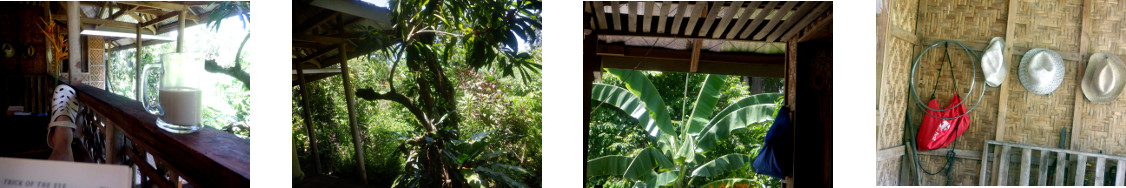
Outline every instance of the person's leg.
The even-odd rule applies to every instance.
[[[70,146],[76,126],[74,119],[78,111],[78,107],[74,89],[66,85],[59,85],[54,90],[54,95],[52,103],[51,123],[48,126],[48,146],[53,149],[51,154],[49,160],[73,161],[73,154]]]

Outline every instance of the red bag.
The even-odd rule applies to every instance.
[[[932,109],[949,109],[944,111],[936,111],[927,109],[918,133],[916,138],[918,151],[935,149],[947,146],[951,143],[969,127],[970,121],[968,115],[963,115],[966,111],[964,107],[960,103],[962,100],[957,94],[951,98],[951,104],[943,108],[938,107],[937,99],[933,99],[928,103],[928,107]],[[958,106],[950,110],[950,108],[956,105]],[[958,117],[953,119],[948,118]]]

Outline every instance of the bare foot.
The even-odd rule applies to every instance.
[[[53,148],[52,152],[48,160],[70,161],[74,161],[73,157],[73,153],[71,150],[70,143],[72,142],[74,129],[69,127],[58,126],[53,128],[55,129],[47,136],[50,138],[51,143],[49,143]],[[54,121],[71,121],[66,115],[57,117]]]

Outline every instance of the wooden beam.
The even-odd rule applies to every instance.
[[[712,38],[722,38],[726,37],[728,39],[733,39],[743,27],[750,18],[753,13],[759,10],[758,7],[763,2],[759,1],[752,1],[748,7],[744,9],[744,10],[737,20],[738,20],[732,27],[731,29],[727,31],[725,35],[721,34],[717,34]]]
[[[785,75],[784,64],[760,62],[741,63],[717,61],[699,60],[697,73],[713,74],[734,75],[757,77],[763,77],[780,78]],[[689,72],[688,67],[689,61],[685,59],[679,59],[657,58],[600,55],[603,68],[633,69],[642,70],[648,70],[668,72]],[[645,62],[640,64],[637,62]]]
[[[690,61],[690,67],[689,72],[692,73],[696,73],[699,61],[700,56],[700,52],[703,40],[699,39],[695,39],[697,40],[694,40],[691,58]]]
[[[904,155],[905,153],[905,148],[907,148],[903,145],[899,145],[892,147],[888,148],[877,151],[877,160],[875,161],[879,162],[887,159],[898,158]]]
[[[807,1],[802,3],[804,4],[799,7],[797,11],[795,12],[784,22],[766,38],[766,41],[777,41],[785,32],[789,30],[802,18],[810,16],[817,16],[808,13],[821,2],[817,2]]]
[[[743,39],[750,35],[750,33],[754,32],[757,28],[769,14],[772,11],[777,8],[779,2],[773,1],[766,3],[764,8],[759,11],[756,16],[751,23],[747,25],[739,35],[739,39]],[[731,39],[736,36],[729,34],[728,38]]]
[[[309,102],[309,90],[302,67],[297,67],[297,76],[300,82],[301,98],[303,117],[304,123],[305,123],[304,127],[306,128],[306,134],[309,139],[309,147],[311,148],[314,159],[315,164],[316,174],[319,175],[323,172],[321,166],[317,138],[314,133],[314,125],[312,122],[310,110],[311,110]]]
[[[980,151],[968,150],[954,149],[955,153],[956,153],[955,158],[970,160],[982,160],[983,156]],[[946,156],[951,149],[947,148],[940,148],[932,150],[924,151],[918,151],[918,155],[937,156]]]
[[[1077,62],[1076,81],[1075,79],[1076,86],[1081,86],[1084,75],[1087,62],[1083,61],[1088,57],[1088,35],[1090,24],[1088,20],[1090,19],[1090,10],[1094,4],[1093,0],[1085,0],[1083,5],[1081,8],[1081,30],[1079,40],[1079,54],[1081,59]],[[1074,148],[1078,148],[1078,139],[1074,139],[1079,137],[1084,125],[1083,122],[1082,113],[1085,109],[1087,102],[1083,96],[1082,87],[1076,87],[1075,92],[1075,105],[1073,109],[1072,128],[1070,138],[1069,149]],[[1067,138],[1058,138],[1062,140]]]
[[[736,1],[732,6],[728,7],[726,12],[723,14],[724,16],[720,18],[722,20],[716,28],[712,32],[711,38],[721,38],[724,32],[733,19],[739,16],[733,15],[741,12],[739,10],[746,10],[753,11],[755,7],[741,8],[744,3],[743,1]],[[747,11],[743,11],[744,15]],[[707,35],[702,33],[701,35]]]
[[[185,10],[188,6],[180,4],[167,2],[151,1],[117,1],[117,3],[138,6],[149,7],[173,11],[180,11]]]
[[[342,13],[334,11],[330,11],[328,12],[324,12],[314,17],[307,19],[305,23],[297,28],[302,28],[301,33],[294,33],[297,34],[304,34],[312,32],[312,30],[325,23],[333,18],[337,17]]]
[[[1002,79],[1001,87],[998,98],[998,106],[995,130],[995,136],[994,140],[999,141],[1004,141],[1004,138],[1008,107],[1007,106],[1008,100],[1007,100],[1009,91],[1008,87],[1011,87],[1010,81],[1015,79]],[[1017,1],[1009,1],[1006,30],[1005,40],[1012,40],[1015,29],[1015,22],[1017,6]],[[1005,45],[1003,58],[1011,60],[1008,62],[1013,62],[1012,49],[1013,44],[1011,41],[1007,41]],[[998,181],[1003,180],[998,173],[1001,170],[995,170],[993,179]],[[1012,70],[1014,63],[1006,63],[1004,66],[1008,67],[1001,70]],[[996,163],[994,169],[1000,169],[1001,163]],[[1058,183],[1062,182],[1062,178],[1056,182]],[[1061,156],[1067,154],[1060,153]],[[994,151],[999,153],[999,150]]]
[[[342,73],[342,81],[344,86],[344,90],[348,114],[349,124],[351,128],[352,138],[355,154],[355,159],[361,179],[364,184],[368,184],[365,167],[364,152],[364,145],[361,139],[360,129],[357,120],[358,112],[356,111],[354,95],[355,91],[352,86],[351,79],[349,73],[349,67],[347,63],[348,58],[345,54],[346,50],[346,43],[340,43],[338,51],[340,52],[340,62]]]
[[[101,19],[91,18],[80,18],[79,21],[84,24],[90,24],[125,29],[132,29],[137,24],[131,23],[112,20]],[[65,14],[53,14],[51,19],[58,21],[67,21],[67,18]]]
[[[1078,156],[1076,165],[1075,176],[1074,180],[1075,180],[1074,186],[1083,186],[1085,178],[1087,162],[1087,158],[1088,156],[1080,154],[1081,155],[1076,155]]]
[[[752,38],[755,40],[760,40],[766,37],[772,30],[777,29],[783,29],[774,27],[781,22],[783,17],[793,11],[791,10],[798,2],[794,1],[790,1],[783,5],[783,8],[777,11],[777,12],[767,25]]]
[[[831,9],[832,5],[832,2],[823,2],[816,7],[807,17],[801,19],[801,21],[796,23],[796,25],[789,30],[786,34],[781,37],[782,40],[787,40],[792,38],[790,37],[799,33],[811,24],[813,21],[825,16],[824,13]]]
[[[596,46],[596,51],[599,55],[610,56],[642,57],[649,58],[657,58],[681,60],[687,62],[691,61],[693,50],[678,50],[658,48],[628,46],[620,44],[609,44],[601,43]],[[784,60],[784,56],[780,55],[771,55],[748,53],[735,53],[725,52],[725,53],[705,51],[701,51],[699,57],[700,61],[713,61],[737,63],[754,63],[783,64]],[[685,69],[689,66],[683,66]]]
[[[1049,151],[1044,150],[1040,150],[1040,157],[1038,171],[1038,180],[1037,185],[1040,186],[1045,186],[1047,182],[1048,172],[1048,168],[1049,164],[1048,163],[1050,154]]]
[[[1030,171],[1032,163],[1031,162],[1031,150],[1028,148],[1022,148],[1021,163],[1019,178],[1019,182],[1018,182],[1020,186],[1028,186],[1030,181]]]
[[[327,47],[329,48],[319,49],[314,53],[298,59],[293,61],[293,65],[295,66],[305,62],[313,60],[329,53],[337,51],[340,48],[334,47]]]
[[[112,20],[114,20],[119,17],[123,15],[128,14],[137,8],[136,6],[121,5],[121,6],[118,11],[110,15],[107,19]]]
[[[293,41],[305,41],[309,42],[330,43],[348,43],[351,38],[349,37],[334,36],[312,35],[293,35]]]
[[[1094,186],[1103,186],[1103,183],[1105,179],[1105,175],[1104,174],[1106,158],[1099,157],[1096,162],[1095,169],[1095,174],[1094,172],[1095,177]]]
[[[1000,174],[996,176],[998,180],[996,185],[1004,186],[1007,184],[1008,168],[1008,158],[1009,160],[1008,154],[1011,149],[1011,146],[1006,145],[1002,147],[1000,154],[998,158],[999,162],[998,161],[999,167],[994,170]]]
[[[685,12],[687,12],[687,3],[688,2],[682,1],[678,3],[677,9],[677,13],[672,17],[673,19],[673,24],[671,28],[671,35],[675,35],[673,36],[679,35],[680,30],[682,23],[682,17],[686,16],[685,15]]]
[[[142,24],[141,23],[142,27],[148,27],[163,21],[170,18],[180,16],[182,12],[183,11],[173,11],[153,19],[147,21]],[[155,28],[154,31],[155,33]]]

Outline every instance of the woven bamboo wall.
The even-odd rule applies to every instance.
[[[888,34],[882,47],[883,61],[880,66],[879,118],[877,148],[882,149],[902,143],[894,138],[903,136],[903,109],[910,107],[913,117],[910,122],[917,125],[924,115],[913,100],[905,97],[910,94],[906,83],[900,83],[910,75],[910,63],[925,46],[941,40],[954,40],[967,45],[980,53],[992,37],[1004,37],[1012,46],[1009,59],[1009,75],[1005,84],[999,88],[987,87],[984,98],[971,115],[971,126],[954,144],[955,149],[979,155],[984,141],[1000,138],[1004,141],[1050,147],[1056,147],[1062,142],[1064,148],[1126,156],[1126,98],[1107,104],[1096,104],[1088,102],[1077,88],[1081,65],[1091,53],[1108,52],[1126,59],[1126,0],[1085,0],[1063,0],[954,0],[889,0],[888,28],[908,34]],[[1017,67],[1024,52],[1032,48],[1049,48],[1063,55],[1067,69],[1063,84],[1050,95],[1031,94],[1020,84]],[[916,88],[923,102],[929,101],[943,49],[940,45],[926,54],[917,69]],[[976,185],[980,168],[980,158],[962,157],[955,160],[955,169],[952,174],[953,185]],[[972,75],[969,59],[961,48],[951,48],[951,59],[956,63],[955,76],[959,82],[958,95],[965,95]],[[937,91],[940,104],[948,104],[953,93],[948,70],[944,69]],[[898,177],[889,177],[886,168],[892,168],[887,159],[877,163],[878,185],[892,185]],[[935,170],[947,162],[943,156],[920,155],[920,161],[926,169]],[[945,175],[924,175],[920,177],[923,185],[945,185]],[[976,95],[962,96],[969,106],[978,100]],[[1080,40],[1086,23],[1086,41]],[[1068,134],[1061,137],[1061,130],[1067,130]],[[901,163],[903,169],[911,168]],[[1010,4],[1013,8],[1010,17]]]
[[[904,120],[904,112],[908,103],[906,102],[907,86],[907,81],[909,73],[909,62],[912,57],[917,40],[910,36],[906,37],[889,33],[914,33],[917,8],[917,1],[888,1],[885,5],[883,16],[887,17],[882,36],[885,44],[882,48],[881,58],[882,64],[878,81],[880,85],[879,90],[879,97],[877,106],[879,119],[877,127],[877,150],[902,147],[902,140]],[[877,162],[877,185],[897,185],[899,180],[902,157],[896,157]]]
[[[1114,155],[1126,155],[1126,113],[1126,98],[1120,95],[1119,99],[1109,104],[1099,104],[1089,103],[1084,99],[1078,108],[1083,125],[1078,132],[1075,149],[1091,152],[1101,152]],[[1089,44],[1088,49],[1091,53],[1098,52],[1106,52],[1114,54],[1121,58],[1126,58],[1126,14],[1122,14],[1126,9],[1126,0],[1094,0],[1094,4],[1106,6],[1092,6],[1089,20],[1090,26],[1088,32]]]

